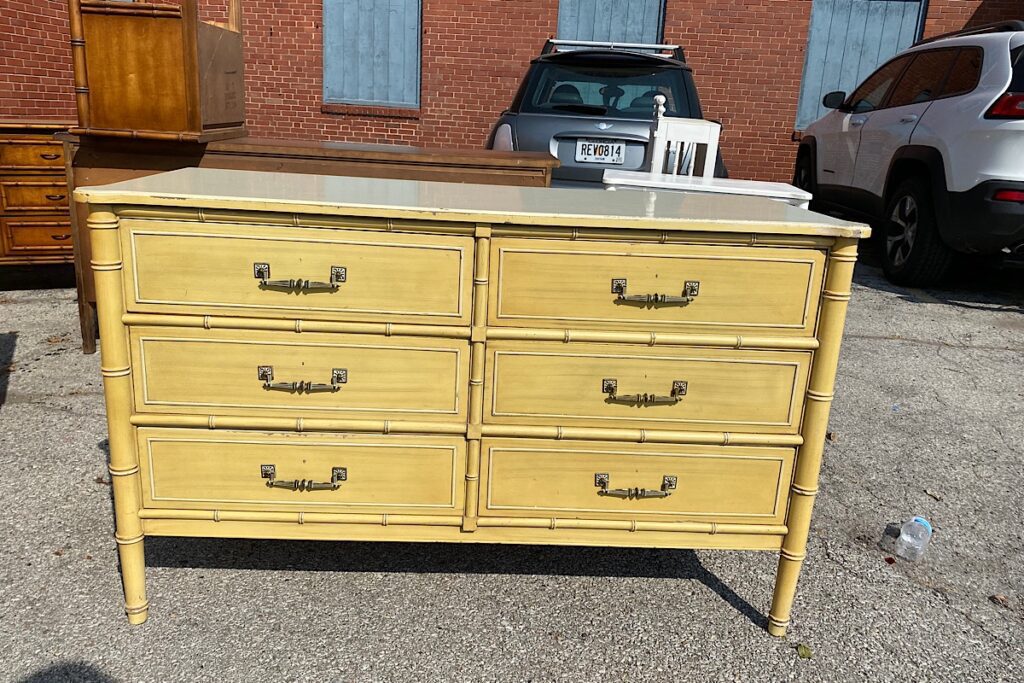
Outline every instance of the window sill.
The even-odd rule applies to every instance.
[[[339,115],[362,116],[397,119],[416,120],[420,119],[420,109],[365,105],[337,103],[321,103],[321,113]]]

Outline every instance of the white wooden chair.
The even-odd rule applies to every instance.
[[[664,116],[666,99],[664,95],[656,95],[654,99],[654,117],[652,122],[649,149],[649,173],[694,176],[698,154],[698,146],[704,146],[705,150],[701,175],[706,178],[713,178],[718,152],[718,143],[721,126],[717,123],[698,119],[668,117]]]

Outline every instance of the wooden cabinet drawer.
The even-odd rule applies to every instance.
[[[15,253],[26,251],[40,252],[61,251],[73,251],[70,220],[65,216],[61,217],[2,219],[3,236],[8,252]]]
[[[824,266],[824,253],[815,250],[753,247],[581,242],[510,239],[493,240],[489,321],[494,325],[576,328],[630,328],[715,333],[741,331],[783,335],[813,335]],[[689,282],[697,291],[689,302],[647,303],[647,294],[683,298]],[[643,301],[624,300],[614,290],[624,289],[623,297],[642,297]]]
[[[482,447],[480,515],[543,516],[578,518],[620,518],[674,521],[704,521],[779,524],[785,520],[787,494],[795,451],[785,448],[724,447],[647,444],[616,444],[600,442],[544,442],[510,439],[484,439]],[[665,497],[638,497],[639,489],[670,493]]]
[[[622,345],[503,342],[488,343],[486,384],[491,390],[484,417],[486,423],[651,428],[657,429],[797,433],[811,356],[806,352],[689,348],[656,348]]]
[[[458,421],[466,420],[466,389],[469,359],[468,342],[461,340],[383,337],[303,333],[134,327],[130,329],[136,412],[298,416],[310,417]],[[295,382],[306,382],[320,386],[295,388]]]
[[[62,144],[46,138],[32,139],[27,139],[23,137],[0,137],[0,170],[55,170],[63,168],[64,164],[63,148]]]
[[[128,220],[123,231],[126,241],[128,310],[138,311],[281,316],[285,317],[399,321],[440,324],[469,324],[473,239],[465,237],[255,226],[238,227],[227,224],[197,224]],[[303,289],[304,281],[324,283]],[[330,287],[332,272],[337,286]]]
[[[463,514],[465,449],[462,438],[348,435],[271,434],[170,429],[139,428],[138,438],[144,507],[182,509],[264,509],[339,512],[399,512],[428,511],[432,514]],[[304,480],[327,484],[337,479],[338,488],[322,490],[294,490],[269,485],[264,465],[273,465],[275,481]],[[344,468],[344,480],[331,476],[338,468]]]
[[[16,176],[0,178],[0,209],[6,212],[52,212],[69,206],[67,185],[64,176]]]

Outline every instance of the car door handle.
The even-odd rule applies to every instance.
[[[919,116],[915,114],[909,114],[901,117],[899,120],[902,123],[909,123],[914,122],[918,120]]]
[[[852,117],[850,120],[850,127],[859,127],[864,125],[867,121],[867,117]]]

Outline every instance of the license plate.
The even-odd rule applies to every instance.
[[[625,142],[620,140],[576,139],[575,161],[583,163],[624,164]]]

